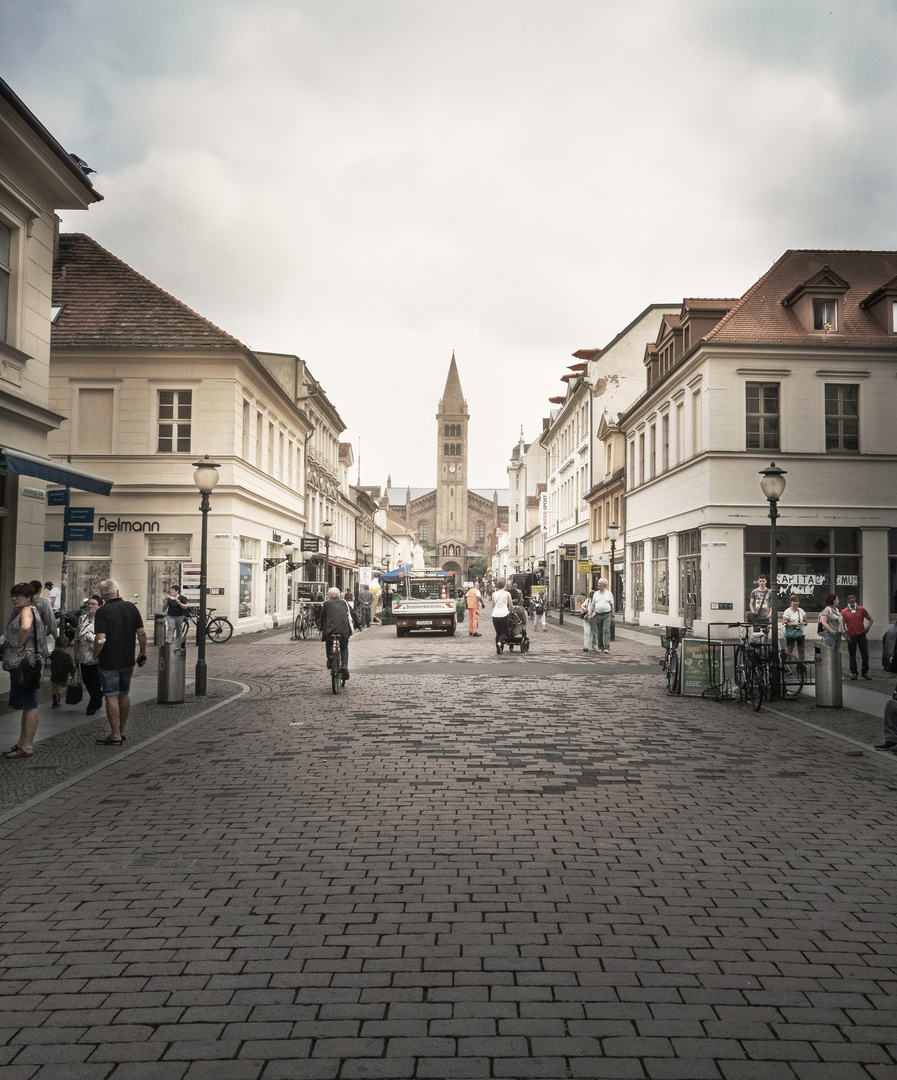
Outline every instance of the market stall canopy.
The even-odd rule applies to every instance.
[[[103,495],[109,495],[114,481],[73,468],[70,464],[36,456],[16,449],[3,446],[0,450],[0,466],[4,466],[10,473],[32,477],[47,482]]]

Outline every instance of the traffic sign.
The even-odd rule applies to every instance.
[[[61,490],[52,490],[47,492],[47,506],[69,506],[70,489],[66,488]]]
[[[318,538],[303,537],[305,538],[300,538],[300,552],[318,552],[319,548],[319,542]]]
[[[94,529],[92,525],[66,525],[64,529],[65,541],[73,541],[92,542],[94,538]]]
[[[94,507],[75,507],[67,506],[64,512],[64,520],[66,524],[71,523],[88,523],[92,524],[94,521]]]
[[[68,544],[64,541],[44,541],[44,551],[47,552],[67,553]]]

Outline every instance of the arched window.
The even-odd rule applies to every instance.
[[[449,456],[451,451],[450,450],[450,444],[444,444],[444,456]]]
[[[452,437],[453,433],[450,425],[446,424],[444,427],[444,435],[447,437]]]
[[[420,539],[423,544],[429,541],[429,525],[428,521],[420,521],[418,530]]]

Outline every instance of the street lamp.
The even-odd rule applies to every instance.
[[[210,509],[210,494],[219,481],[219,464],[211,461],[206,454],[202,460],[194,464],[194,481],[201,494],[200,510],[202,514],[199,597],[199,618],[197,626],[197,661],[195,671],[195,696],[205,696],[207,691],[207,667],[205,655],[207,610],[207,560],[208,516]]]
[[[382,563],[385,569],[386,573],[388,573],[391,560],[391,555],[387,554],[382,557]]]
[[[619,537],[620,531],[620,527],[614,523],[607,526],[607,533],[610,540],[611,549],[610,558],[610,588],[614,598],[614,605],[618,608],[618,601],[617,594],[615,590],[615,552],[616,542]],[[615,642],[615,621],[612,618],[610,628],[610,640]]]
[[[772,462],[768,468],[760,471],[761,478],[761,489],[769,504],[770,534],[770,566],[769,571],[771,634],[771,683],[770,692],[773,699],[781,698],[781,668],[778,644],[777,609],[777,546],[776,523],[778,516],[777,505],[783,494],[786,485],[785,471],[779,468]]]
[[[325,520],[321,526],[321,531],[325,541],[325,554],[324,577],[325,591],[329,584],[329,548],[334,529],[332,522]]]
[[[368,567],[368,561],[370,557],[371,545],[367,542],[362,545],[363,551],[363,565]]]

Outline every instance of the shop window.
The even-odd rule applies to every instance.
[[[862,604],[862,560],[860,552],[861,530],[849,528],[819,529],[781,527],[777,529],[778,552],[777,561],[777,604],[780,610],[790,595],[798,595],[803,608],[809,612],[818,612],[823,608],[825,595],[834,591],[843,602],[848,591],[854,592]],[[745,598],[749,597],[753,584],[760,575],[769,576],[769,529],[764,527],[750,527],[745,530]]]
[[[825,443],[826,453],[855,453],[859,451],[858,438],[858,424],[859,386],[855,384],[825,384]]]
[[[640,542],[630,545],[632,582],[631,589],[632,602],[634,612],[642,612],[644,608],[644,542]]]
[[[778,450],[780,445],[780,424],[779,383],[762,383],[748,382],[746,386],[746,449]]]
[[[157,449],[159,453],[191,453],[192,407],[192,390],[163,390],[159,392],[158,417],[158,436]]]
[[[700,534],[699,529],[678,534],[677,538],[679,570],[679,615],[685,619],[687,625],[691,625],[695,619],[701,616]]]
[[[239,587],[239,603],[238,618],[248,617],[252,614],[253,606],[253,580],[254,564],[257,560],[257,553],[258,541],[251,538],[240,537]]]
[[[652,610],[666,613],[669,609],[669,542],[668,537],[660,537],[652,540]]]
[[[185,559],[190,558],[192,536],[188,534],[153,534],[148,537],[148,557],[177,557]]]

